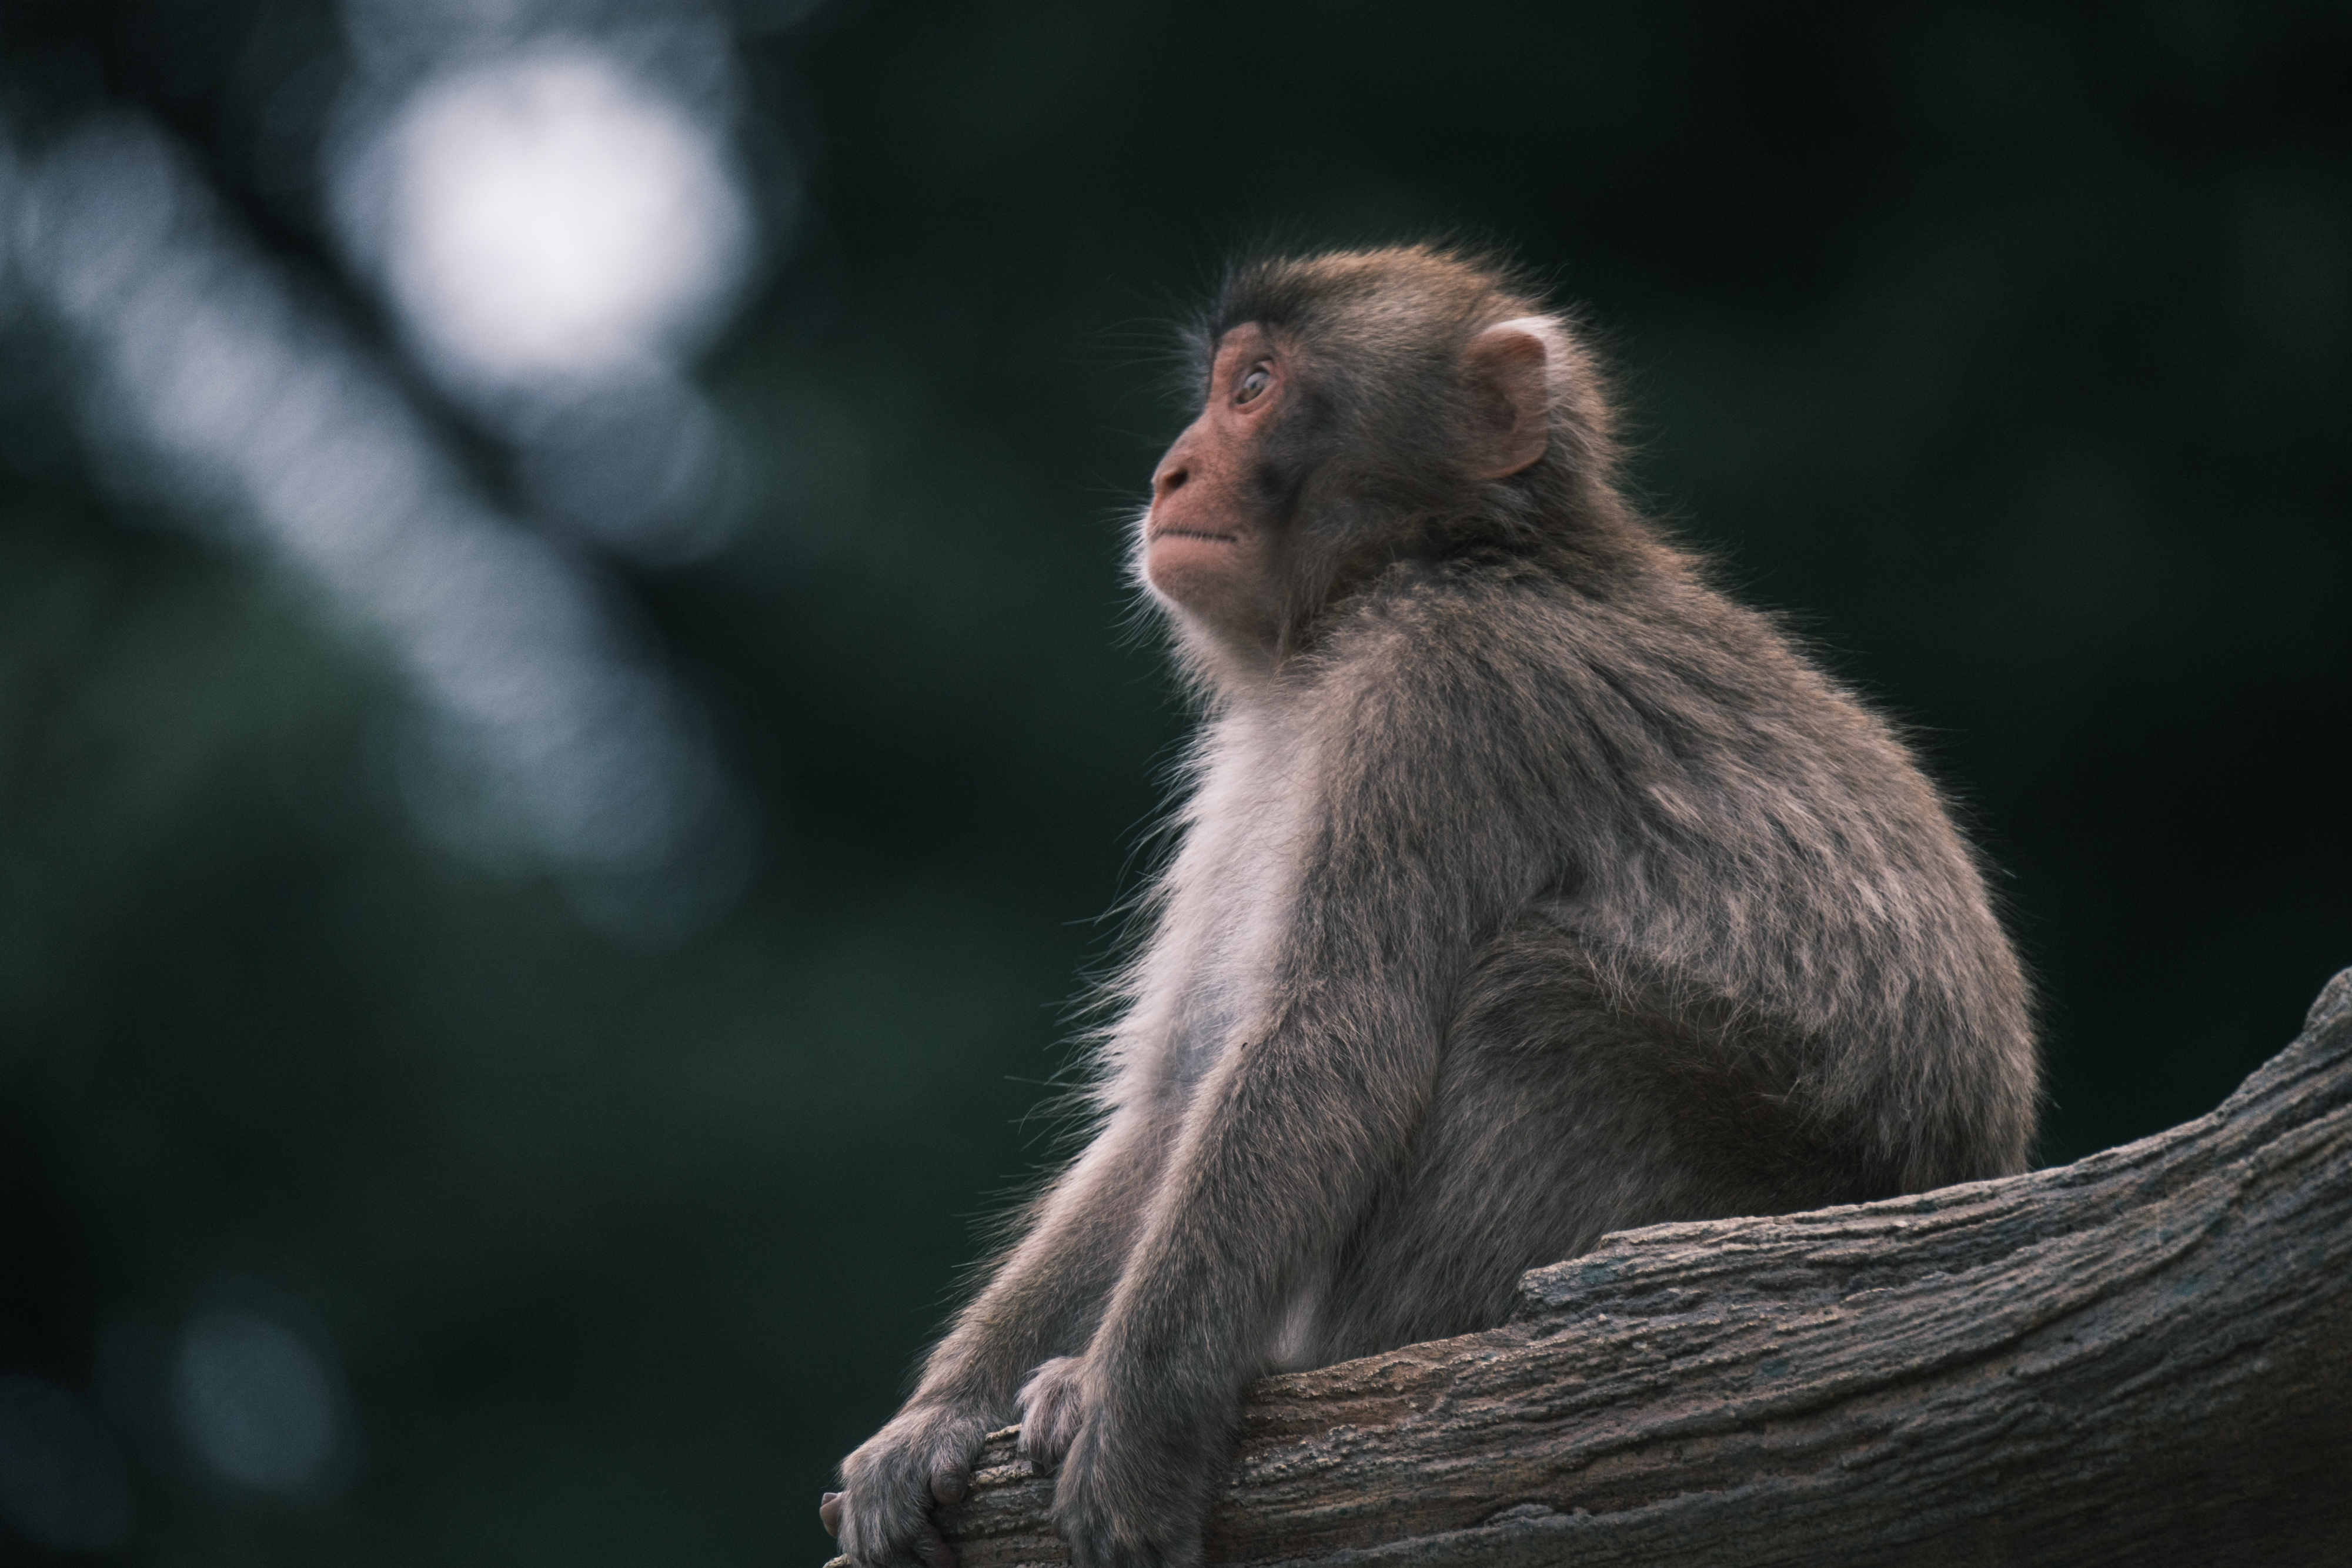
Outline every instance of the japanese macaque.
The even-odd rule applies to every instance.
[[[1097,1127],[939,1344],[904,1409],[847,1458],[822,1515],[858,1564],[952,1566],[929,1511],[963,1497],[983,1434],[1017,1418],[1028,1459],[1058,1469],[1054,1516],[1079,1568],[1183,1568],[1199,1561],[1203,1513],[1226,1469],[1240,1392],[1254,1379],[1501,1322],[1523,1270],[1582,1252],[1612,1229],[1874,1198],[2022,1169],[2038,1101],[2026,983],[1948,807],[1887,724],[1823,673],[1771,618],[1732,602],[1621,495],[1605,386],[1572,323],[1496,263],[1423,246],[1241,265],[1194,330],[1201,411],[1161,460],[1134,538],[1135,575],[1165,616],[1203,711],[1176,839],[1099,1049]]]

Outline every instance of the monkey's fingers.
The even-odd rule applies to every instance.
[[[926,1524],[922,1534],[915,1543],[916,1553],[926,1568],[958,1568],[958,1556],[935,1529]]]
[[[819,1511],[821,1523],[825,1530],[837,1540],[841,1532],[844,1494],[836,1491],[829,1491],[822,1494]]]
[[[970,1472],[968,1466],[950,1465],[936,1469],[930,1478],[929,1489],[935,1500],[940,1504],[952,1505],[962,1500],[969,1490]]]

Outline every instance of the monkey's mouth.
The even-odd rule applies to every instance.
[[[1147,543],[1170,538],[1189,538],[1227,544],[1238,543],[1237,534],[1176,528],[1158,528],[1147,532]]]

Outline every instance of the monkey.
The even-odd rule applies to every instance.
[[[1626,497],[1616,413],[1584,328],[1501,258],[1430,244],[1243,261],[1186,336],[1199,412],[1156,466],[1130,559],[1201,713],[1173,839],[1096,1051],[1092,1139],[1028,1207],[1016,1237],[936,1347],[903,1409],[846,1459],[821,1517],[863,1568],[954,1568],[929,1509],[963,1498],[982,1436],[1017,1419],[1020,1454],[1056,1476],[1053,1515],[1078,1568],[1191,1568],[1250,1381],[1500,1324],[1524,1270],[1581,1253],[1615,1229],[1872,1199],[2023,1169],[2040,1094],[2028,983],[1951,810],[1892,726],[1830,676],[1774,616],[1741,605]]]

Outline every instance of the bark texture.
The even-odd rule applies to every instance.
[[[1526,1275],[1517,1313],[1505,1328],[1267,1380],[1250,1391],[1231,1479],[1207,1529],[1210,1564],[1379,1563],[1408,1568],[1576,1565],[2352,1563],[2352,969],[2323,991],[2304,1034],[2209,1116],[2071,1166],[1892,1200],[1781,1217],[1671,1225],[1612,1236],[1589,1254]],[[1020,1466],[1008,1432],[992,1436],[971,1498],[940,1518],[966,1568],[1066,1563],[1047,1514],[1054,1484]]]

